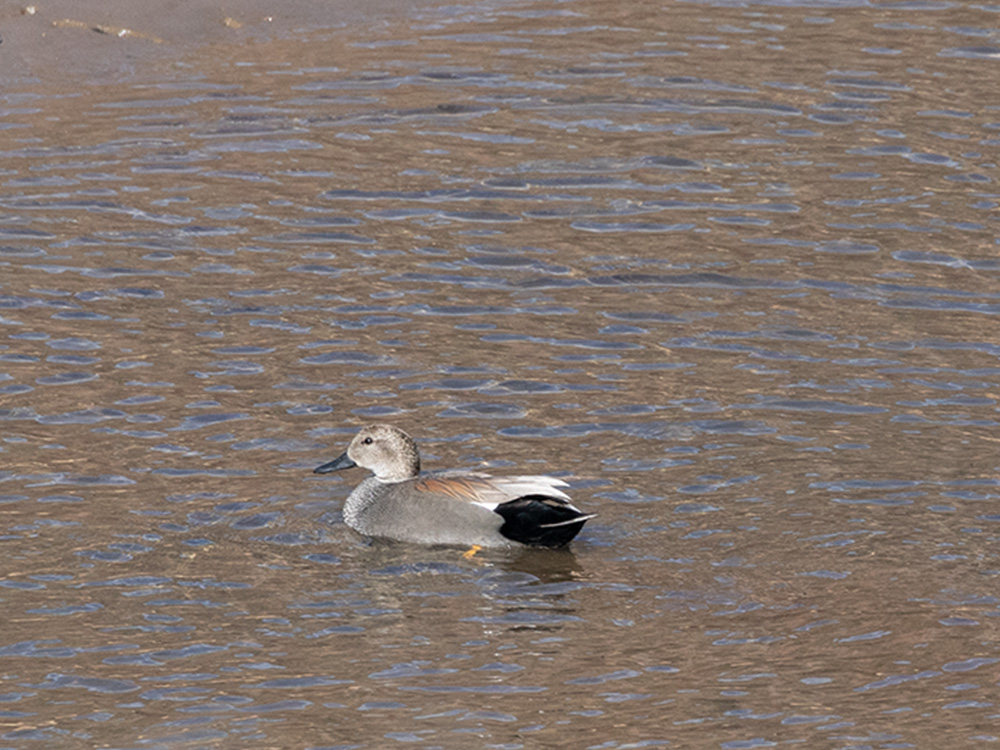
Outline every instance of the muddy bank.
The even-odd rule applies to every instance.
[[[208,45],[244,45],[325,29],[379,21],[430,3],[371,0],[363,4],[340,0],[319,3],[314,0],[242,0],[228,3],[197,0],[45,0],[5,5],[0,11],[0,84],[5,90],[28,89],[40,84],[78,83],[112,83],[155,74],[157,70],[180,62],[194,49]]]

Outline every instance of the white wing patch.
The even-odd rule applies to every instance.
[[[474,503],[493,510],[499,505],[527,495],[543,495],[572,507],[569,496],[559,488],[569,487],[568,482],[552,477],[539,475],[523,476],[497,477],[475,472],[448,472],[436,474],[424,475],[417,481],[416,488],[420,491],[446,495],[456,499]]]

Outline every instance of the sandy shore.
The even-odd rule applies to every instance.
[[[238,45],[306,32],[375,20],[411,10],[417,3],[394,0],[366,0],[365,4],[341,0],[243,0],[236,2],[214,2],[210,0],[42,0],[35,4],[31,1],[6,4],[0,8],[0,85],[6,90],[28,90],[39,85],[79,82],[112,84],[154,71],[158,65],[183,59],[196,46],[217,44]]]

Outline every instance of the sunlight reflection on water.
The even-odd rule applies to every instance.
[[[381,747],[385,738],[447,746],[472,736],[504,748],[566,743],[608,748],[708,743],[734,748],[794,741],[845,747],[921,744],[923,737],[996,740],[989,673],[999,658],[986,629],[996,615],[997,396],[995,212],[995,47],[978,43],[996,24],[985,9],[902,5],[851,12],[851,4],[608,3],[582,0],[557,6],[485,3],[256,45],[196,57],[164,78],[67,94],[11,92],[4,99],[0,209],[0,395],[4,629],[4,743],[90,741],[118,746]],[[360,423],[395,422],[417,435],[426,466],[551,473],[569,480],[579,507],[598,514],[568,551],[462,552],[361,540],[341,523],[339,505],[361,474],[315,478],[310,469],[342,450]]]

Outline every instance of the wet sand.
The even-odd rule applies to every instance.
[[[250,45],[319,30],[373,22],[419,7],[419,3],[403,3],[398,0],[371,0],[362,4],[339,0],[318,3],[313,0],[283,0],[278,3],[261,0],[242,0],[238,3],[221,3],[202,0],[44,0],[38,3],[25,2],[3,6],[0,13],[0,83],[6,91],[30,89],[39,85],[86,83],[109,84],[156,75],[158,70],[181,63],[193,50],[211,45]]]

